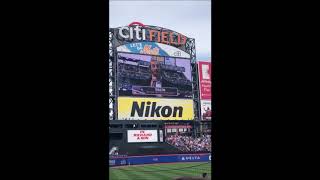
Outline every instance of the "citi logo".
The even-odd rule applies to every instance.
[[[135,117],[137,115],[140,117],[182,117],[183,111],[183,107],[179,106],[174,106],[173,108],[169,106],[157,106],[157,103],[148,101],[146,102],[141,102],[140,106],[139,103],[135,101],[133,101],[131,112],[131,117]]]
[[[134,33],[136,38],[138,40],[146,40],[146,29],[142,29],[139,27],[144,27],[144,24],[143,24],[139,22],[132,22],[134,23],[130,23],[128,27],[123,27],[119,28],[119,35],[123,38],[128,39],[132,39],[130,40],[134,39]],[[125,34],[124,31],[125,30],[130,33],[129,34]],[[142,37],[140,37],[140,32],[142,32]],[[134,29],[132,26],[136,25]]]

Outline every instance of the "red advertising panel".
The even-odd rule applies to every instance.
[[[212,90],[211,83],[211,62],[206,62],[200,61],[198,62],[199,72],[199,77],[200,95],[200,99],[203,100],[211,100],[211,88]]]

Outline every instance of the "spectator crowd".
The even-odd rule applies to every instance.
[[[191,136],[185,135],[181,135],[175,134],[173,135],[167,135],[166,138],[166,142],[176,147],[182,151],[185,152],[211,152],[211,135],[203,135],[199,137],[195,138]]]

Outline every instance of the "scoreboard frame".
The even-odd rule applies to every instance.
[[[193,101],[194,121],[200,121],[201,117],[200,112],[200,101],[198,68],[196,57],[195,38],[190,38],[174,31],[164,28],[156,26],[149,25],[145,25],[139,22],[134,22],[127,26],[115,28],[109,28],[108,39],[108,51],[105,55],[106,59],[108,59],[108,70],[107,72],[109,76],[108,83],[107,85],[109,90],[109,97],[108,101],[109,109],[109,120],[118,120],[118,96],[119,98],[117,83],[117,61],[118,53],[117,48],[119,46],[136,42],[149,42],[166,43],[165,38],[163,40],[163,35],[168,34],[170,35],[170,42],[166,44],[175,48],[177,48],[190,55],[191,71],[191,78],[192,85]],[[153,38],[147,39],[138,38],[137,39],[138,35],[130,37],[126,39],[121,37],[120,32],[123,34],[124,33],[123,29],[127,29],[130,30],[126,33],[131,33],[130,31],[134,26],[136,29],[140,28],[142,33],[144,28],[147,32],[151,32],[155,31],[160,32],[161,38],[156,35],[159,33],[151,34]],[[147,38],[150,34],[146,33]],[[182,43],[175,43],[173,42],[184,42]],[[137,34],[140,31],[136,31]],[[159,42],[159,37],[161,40]]]

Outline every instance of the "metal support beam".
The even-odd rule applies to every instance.
[[[109,120],[115,120],[117,116],[116,115],[116,109],[117,111],[116,104],[116,94],[115,96],[116,88],[116,83],[115,78],[116,80],[115,61],[115,48],[113,45],[113,38],[114,32],[113,34],[113,29],[109,29],[108,37],[109,41],[109,52],[107,56],[108,56],[108,69],[109,81],[108,85],[109,93]]]
[[[186,49],[189,54],[190,54],[191,58],[191,64],[192,74],[191,72],[192,78],[192,88],[193,94],[194,112],[194,119],[195,121],[199,121],[200,119],[200,106],[199,102],[200,102],[199,96],[199,92],[198,75],[198,68],[196,58],[195,39],[188,39],[187,43],[186,44]],[[195,130],[196,132],[196,127]]]

